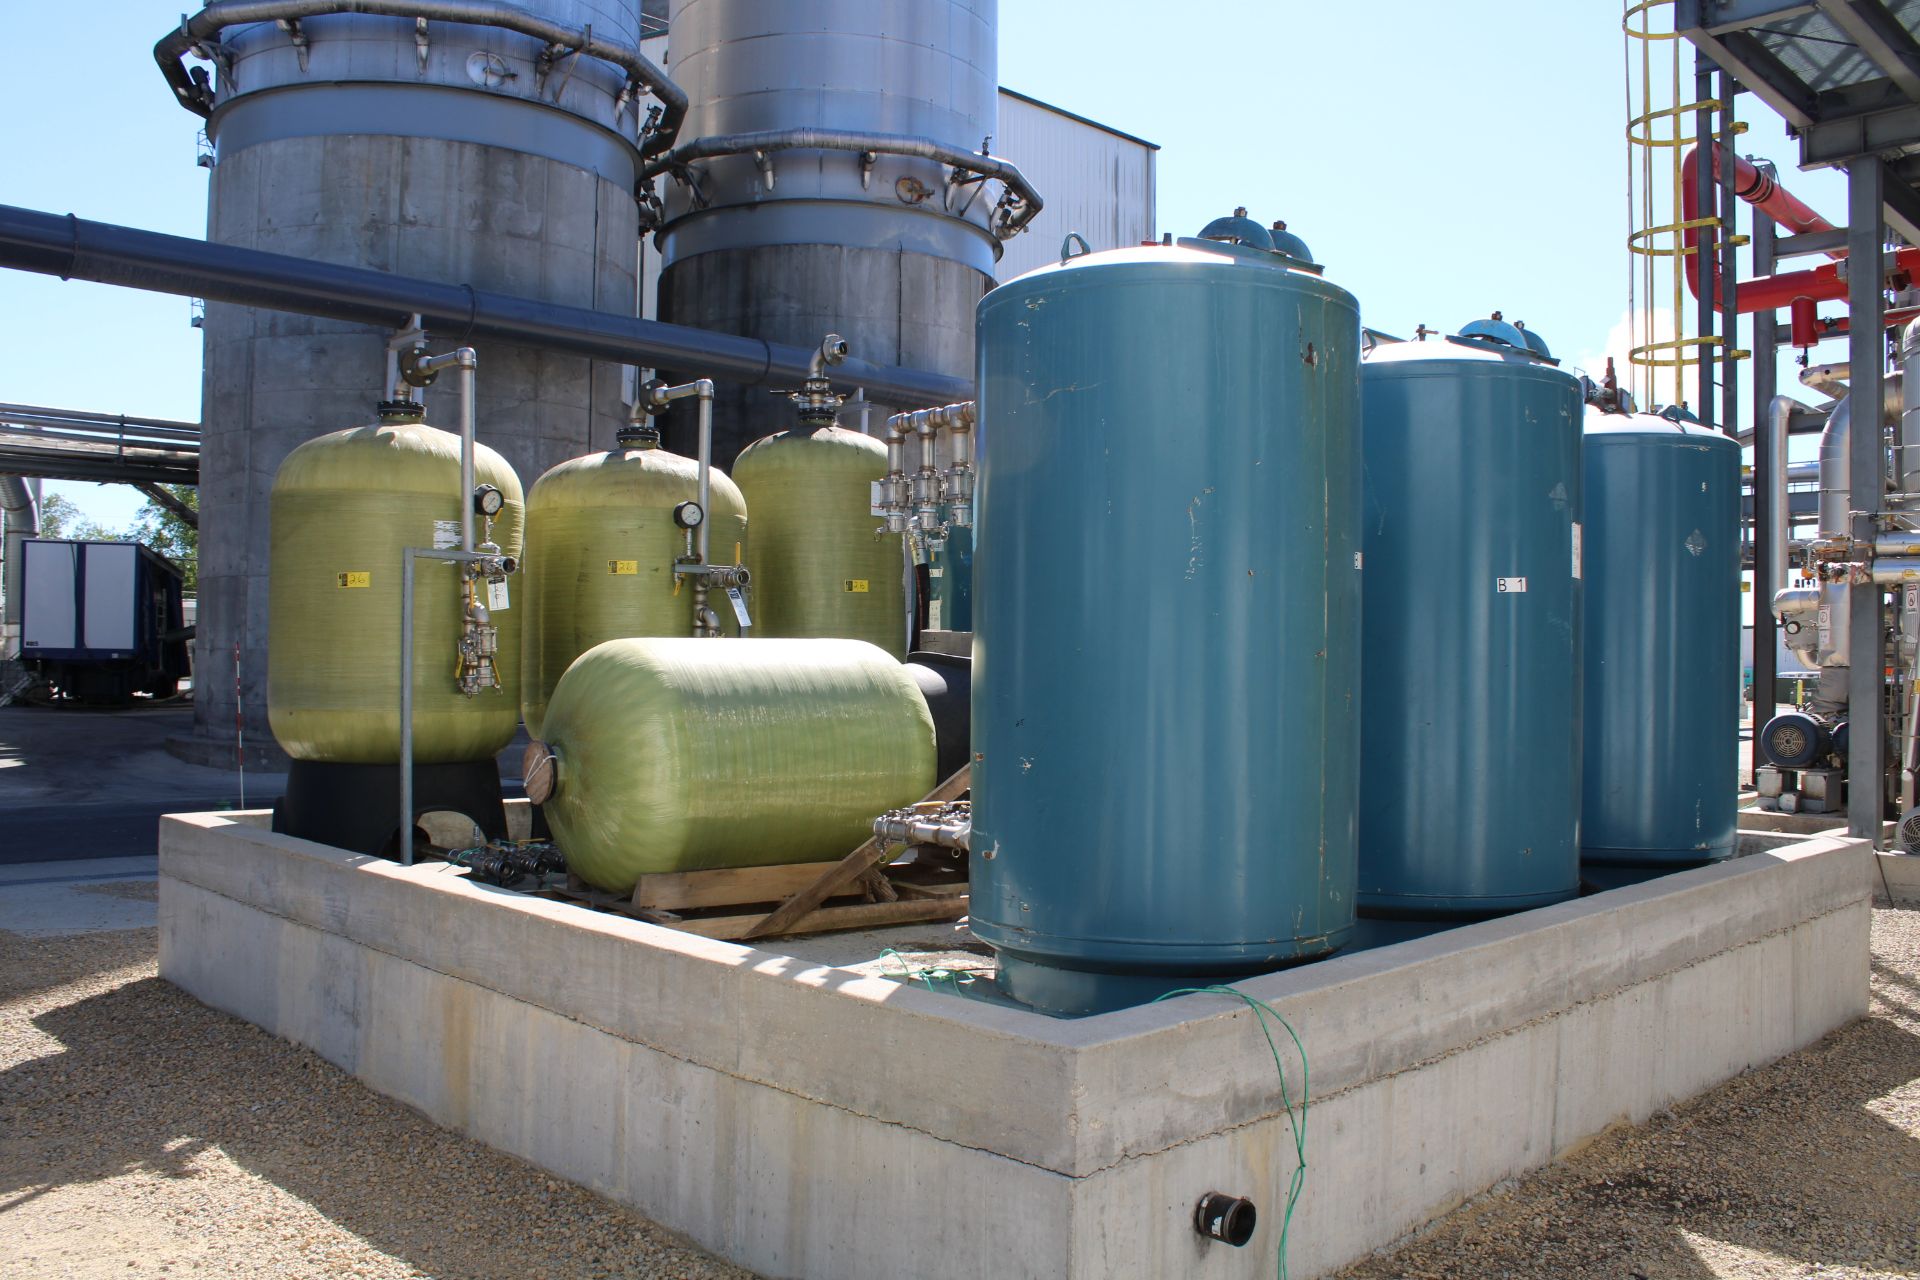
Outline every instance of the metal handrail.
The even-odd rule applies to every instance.
[[[634,46],[594,34],[591,28],[571,28],[500,0],[216,0],[155,44],[154,57],[180,104],[201,117],[209,116],[214,102],[213,89],[192,79],[182,63],[186,54],[199,49],[217,54],[219,37],[228,27],[258,23],[295,23],[310,17],[349,14],[396,17],[507,29],[546,42],[548,58],[571,52],[583,54],[617,65],[627,74],[628,92],[649,91],[662,105],[661,119],[643,128],[638,147],[644,158],[671,148],[689,108],[688,96],[664,72]]]
[[[992,231],[997,239],[1007,239],[1025,229],[1045,206],[1041,195],[1013,163],[986,153],[973,153],[927,137],[817,128],[799,128],[696,138],[654,158],[643,166],[638,180],[643,186],[663,172],[681,171],[693,161],[739,155],[757,155],[786,150],[832,150],[859,153],[864,157],[894,155],[934,160],[961,172],[999,180],[1007,187],[993,220]]]

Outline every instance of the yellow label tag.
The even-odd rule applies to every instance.
[[[339,588],[369,588],[371,576],[369,571],[339,572],[337,579]]]
[[[858,593],[868,593],[870,589],[870,581],[863,579],[844,580],[844,591]]]
[[[608,560],[608,573],[612,575],[637,575],[637,560]]]
[[[1752,584],[1747,581],[1742,581],[1740,590],[1744,593],[1750,593],[1752,589]]]

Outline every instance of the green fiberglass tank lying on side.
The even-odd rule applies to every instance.
[[[570,869],[588,883],[615,892],[629,891],[641,874],[838,859],[869,838],[873,818],[886,810],[919,801],[935,784],[936,748],[933,720],[909,669],[879,649],[859,641],[671,637],[613,640],[582,653],[560,680],[546,711],[543,738],[529,753],[529,795],[541,804]],[[551,755],[553,769],[543,778],[542,758]]]
[[[1740,448],[1732,438],[1691,423],[1648,414],[1609,413],[1589,406],[1584,420],[1586,601],[1584,796],[1581,835],[1581,858],[1589,863],[1638,865],[1693,864],[1730,857],[1735,849],[1737,745],[1728,728],[1739,716]]]
[[[1581,388],[1575,377],[1555,367],[1540,344],[1496,315],[1452,337],[1378,346],[1363,361],[1366,587],[1360,814],[1360,910],[1403,916],[1473,916],[1523,909],[1573,897],[1578,889],[1582,587]]]
[[[676,562],[686,553],[688,535],[673,519],[676,506],[698,498],[697,462],[656,447],[657,433],[642,427],[623,434],[622,447],[569,460],[548,471],[534,485],[527,502],[527,553],[523,574],[524,652],[521,694],[523,716],[530,735],[539,736],[552,690],[571,662],[590,647],[610,639],[655,635],[691,635],[695,593],[673,573]],[[710,473],[711,554],[717,562],[738,563],[746,544],[746,507],[737,486],[715,467]],[[717,611],[724,631],[737,635],[737,617],[723,600]]]
[[[979,306],[979,448],[974,592],[972,930],[997,951],[1001,983],[1012,996],[1051,1013],[1079,1013],[1141,1001],[1181,986],[1271,969],[1336,949],[1352,930],[1360,581],[1358,509],[1358,310],[1353,298],[1298,260],[1243,245],[1184,239],[1176,245],[1079,255],[996,288]]]
[[[397,763],[400,756],[399,666],[403,549],[458,545],[461,437],[420,422],[416,405],[384,404],[380,423],[319,436],[292,450],[279,467],[271,491],[269,611],[269,721],[276,740],[295,761],[359,764]],[[413,680],[413,757],[420,764],[488,760],[512,740],[519,723],[520,627],[516,582],[509,579],[488,602],[499,642],[494,664],[499,685],[468,698],[457,687],[454,663],[465,616],[457,567],[424,559],[416,562]],[[505,459],[484,444],[475,446],[475,478],[500,490],[504,505],[486,532],[506,556],[521,556],[524,510],[520,483]]]

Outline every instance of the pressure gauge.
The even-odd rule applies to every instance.
[[[483,517],[492,518],[498,515],[504,506],[504,495],[500,489],[489,484],[483,484],[475,488],[473,495],[473,503],[475,512]]]
[[[683,501],[673,509],[673,519],[678,527],[688,530],[696,529],[704,522],[705,512],[697,501]]]

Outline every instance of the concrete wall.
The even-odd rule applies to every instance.
[[[216,242],[395,272],[629,315],[635,310],[637,214],[630,192],[583,169],[517,151],[430,139],[355,135],[287,138],[221,154],[212,186],[208,238]],[[240,644],[241,690],[249,743],[266,741],[268,494],[276,468],[289,451],[314,435],[369,422],[383,390],[386,334],[365,326],[214,303],[206,308],[201,471],[202,524],[195,736],[230,754],[235,715],[234,646]],[[609,447],[623,416],[620,366],[500,344],[480,343],[479,436],[507,457],[527,487],[549,466],[592,449]],[[449,379],[426,392],[430,422],[453,424],[455,392]],[[461,334],[433,334],[437,350],[453,346]]]
[[[160,845],[161,974],[204,1001],[297,1041],[435,1119],[615,1198],[765,1275],[837,1278],[1268,1276],[1292,1157],[1270,1055],[1249,1013],[1235,1001],[1199,996],[1068,1023],[477,886],[435,864],[406,869],[270,834],[221,815],[168,818]],[[1505,1177],[1536,1167],[1617,1121],[1634,1121],[1860,1016],[1867,1008],[1870,853],[1858,842],[1824,837],[1652,883],[1244,982],[1301,1031],[1312,1066],[1308,1180],[1292,1240],[1293,1275],[1313,1277],[1391,1241]],[[1202,1243],[1189,1227],[1193,1202],[1211,1189],[1252,1196],[1262,1224],[1247,1250]]]

